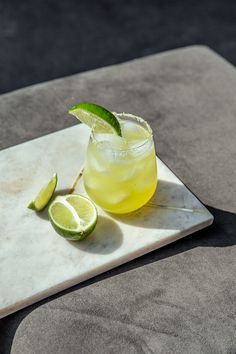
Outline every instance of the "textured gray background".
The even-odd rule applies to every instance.
[[[6,92],[32,84],[96,68],[119,63],[135,58],[183,46],[202,43],[209,46],[235,65],[236,61],[236,23],[235,19],[236,9],[236,0],[183,0],[179,1],[173,0],[91,0],[43,0],[37,1],[37,7],[33,0],[0,0],[0,70],[1,74],[0,87],[0,93]]]
[[[0,354],[8,353],[14,335],[12,354],[74,353],[236,353],[235,329],[236,287],[235,281],[236,267],[235,255],[236,231],[236,138],[236,103],[235,99],[236,81],[235,69],[221,58],[205,47],[190,47],[153,56],[120,65],[89,72],[20,90],[0,97],[1,141],[2,148],[75,124],[75,120],[66,113],[68,107],[77,102],[86,101],[96,102],[116,111],[128,111],[144,117],[153,127],[158,154],[183,181],[209,208],[216,220],[211,227],[104,274],[60,294],[0,320]]]

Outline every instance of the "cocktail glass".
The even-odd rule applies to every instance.
[[[129,213],[140,208],[147,203],[154,193],[157,185],[157,170],[155,148],[153,139],[152,130],[147,122],[142,118],[126,113],[114,113],[120,123],[122,132],[122,138],[114,134],[108,134],[101,132],[101,129],[95,123],[92,129],[87,150],[84,171],[84,186],[89,197],[99,206],[106,211],[117,214],[122,214]]]

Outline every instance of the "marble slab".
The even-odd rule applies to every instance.
[[[0,152],[0,205],[1,225],[0,248],[0,318],[12,313],[33,303],[142,255],[186,236],[211,224],[213,220],[213,216],[159,158],[158,163],[159,184],[155,195],[147,205],[132,215],[120,217],[112,217],[98,208],[99,220],[96,228],[92,235],[82,242],[70,242],[57,235],[47,218],[47,211],[37,214],[27,208],[28,203],[54,172],[58,172],[59,180],[57,189],[58,193],[65,193],[71,185],[83,163],[89,134],[88,128],[82,124],[7,149]],[[84,193],[82,182],[78,188],[77,192]]]

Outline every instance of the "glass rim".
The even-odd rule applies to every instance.
[[[137,150],[141,148],[151,140],[153,139],[153,134],[152,129],[148,123],[147,121],[140,117],[129,113],[121,112],[123,113],[112,112],[117,118],[121,118],[121,120],[123,116],[125,120],[125,117],[130,118],[135,121],[143,125],[144,125],[144,129],[148,132],[148,135],[146,139],[140,142],[140,145],[134,147],[126,148],[121,149],[113,147],[100,146],[101,148],[106,150],[108,149],[119,153],[133,151]],[[91,130],[90,139],[91,137],[93,143],[97,144],[98,148],[101,142],[96,139],[95,134],[93,130],[94,129],[94,125],[93,125]]]

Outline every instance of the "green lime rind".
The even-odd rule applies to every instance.
[[[27,208],[31,209],[32,210],[36,210],[35,207],[34,201],[32,201],[28,204]]]
[[[40,191],[34,200],[29,203],[27,207],[32,210],[39,212],[44,210],[45,208],[49,203],[53,195],[57,185],[58,178],[56,172],[51,179]]]
[[[82,122],[89,126],[91,128],[94,126],[95,122],[103,128],[103,131],[114,133],[118,135],[118,136],[122,136],[121,129],[118,119],[116,118],[114,114],[113,114],[105,108],[99,105],[90,103],[80,103],[82,104],[75,105],[69,109],[68,113],[73,115]]]
[[[88,229],[86,233],[84,233],[81,231],[72,231],[68,232],[68,230],[61,228],[63,227],[58,227],[53,221],[53,220],[49,214],[49,218],[54,229],[59,235],[68,240],[73,241],[81,241],[91,234],[94,229],[95,229],[97,221],[96,222],[92,227]]]
[[[76,194],[69,194],[62,196],[57,196],[50,204],[48,211],[49,219],[54,229],[59,235],[68,240],[73,241],[81,241],[91,234],[95,228],[97,223],[98,217],[97,211],[95,205],[87,198],[83,196]],[[63,225],[63,221],[65,223],[66,218],[65,216],[66,212],[70,212],[70,210],[66,210],[66,205],[63,205],[64,201],[72,198],[78,198],[83,201],[84,207],[81,204],[81,210],[75,209],[74,207],[74,212],[80,213],[80,210],[83,213],[86,207],[90,214],[86,216],[91,219],[87,223],[87,225],[75,225],[75,227],[69,223],[72,220],[68,220],[68,226]],[[59,208],[61,208],[61,221],[60,218],[60,212],[56,217],[53,210],[57,204],[61,204]],[[74,219],[72,223],[76,224]],[[72,206],[70,204],[70,209]]]

